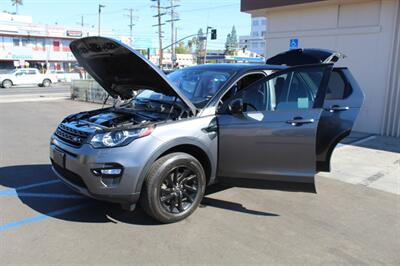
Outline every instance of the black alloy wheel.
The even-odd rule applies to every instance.
[[[199,182],[198,177],[194,171],[185,166],[180,166],[171,170],[164,178],[161,184],[160,191],[160,202],[163,208],[167,211],[171,213],[180,213],[185,211],[191,207],[196,197],[199,192],[198,186]]]
[[[205,193],[206,181],[206,176],[202,164],[193,156],[189,154],[181,152],[175,152],[164,156],[155,161],[147,174],[145,181],[143,185],[140,197],[140,203],[143,210],[159,222],[164,223],[170,223],[180,221],[191,215],[198,207]]]

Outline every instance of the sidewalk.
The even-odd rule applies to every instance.
[[[331,173],[319,173],[318,176],[330,178],[353,184],[364,186],[400,195],[400,139],[396,138],[377,136],[367,136],[363,139],[356,139],[350,145],[348,139],[336,148],[332,156],[331,167]]]

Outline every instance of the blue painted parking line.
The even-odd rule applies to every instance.
[[[30,197],[49,198],[69,199],[78,199],[87,198],[87,197],[79,195],[73,194],[69,194],[49,193],[34,193],[18,192],[14,190],[10,190],[8,191],[0,191],[0,197],[17,197],[15,196],[22,197]]]
[[[54,184],[62,182],[60,181],[62,180],[55,179],[53,180],[51,180],[43,182],[37,183],[26,185],[21,186],[13,188],[9,188],[1,190],[0,191],[0,192],[5,191],[20,190],[33,188],[41,186]]]
[[[24,219],[10,223],[2,225],[0,225],[0,232],[5,231],[9,229],[25,225],[31,223],[40,221],[45,219],[64,214],[82,209],[89,206],[93,204],[94,203],[87,203],[83,204],[58,210],[44,214],[42,214],[32,217]]]

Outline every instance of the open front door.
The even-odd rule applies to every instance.
[[[219,132],[219,146],[218,175],[221,182],[229,185],[245,187],[266,188],[315,192],[314,181],[314,175],[316,171],[316,140],[318,124],[322,111],[327,85],[332,69],[331,63],[305,66],[292,67],[275,73],[247,87],[225,102],[217,115]]]

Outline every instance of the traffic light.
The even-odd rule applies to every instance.
[[[211,32],[211,40],[216,40],[217,38],[217,30],[216,29],[212,29]]]

